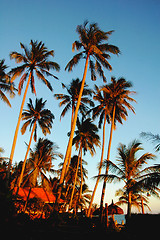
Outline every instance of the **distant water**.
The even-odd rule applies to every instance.
[[[115,214],[114,216],[115,222],[116,220],[118,224],[121,224],[123,220],[124,224],[126,222],[125,215],[121,214],[121,215],[116,214],[118,215]],[[109,218],[111,217],[110,215]]]

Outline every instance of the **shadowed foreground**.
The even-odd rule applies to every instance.
[[[107,231],[103,226],[99,224],[99,220],[97,219],[92,220],[92,219],[81,217],[75,218],[71,218],[67,215],[59,215],[55,213],[48,219],[40,219],[30,220],[28,216],[23,214],[19,214],[18,216],[11,219],[7,219],[3,223],[2,218],[0,223],[1,229],[1,235],[4,234],[5,238],[9,239],[12,233],[12,238],[16,236],[16,239],[48,239],[57,237],[60,239],[90,239],[93,237],[98,236],[105,239],[110,238],[119,240],[120,239],[143,239],[146,237],[153,237],[158,236],[159,230],[160,215],[152,215],[148,214],[142,215],[141,214],[133,215],[128,223],[121,231],[111,226]]]

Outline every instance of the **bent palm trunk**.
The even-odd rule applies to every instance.
[[[18,184],[16,196],[18,195],[18,192],[22,182],[24,172],[27,158],[30,148],[32,140],[36,125],[36,120],[33,126],[29,142],[26,153],[25,158],[23,162],[22,168]]]
[[[106,118],[106,114],[105,112],[105,117],[103,127],[103,133],[102,148],[101,157],[99,169],[98,175],[102,174],[101,173],[103,160],[104,152],[105,138],[105,134]],[[87,214],[87,217],[90,217],[92,205],[96,191],[98,186],[99,180],[99,178],[97,178],[96,182],[92,195],[89,207]]]
[[[71,197],[68,210],[70,210],[72,205],[73,198],[75,189],[76,181],[78,173],[79,164],[79,160],[81,156],[81,151],[79,151],[77,165],[75,176],[74,183],[72,190]]]
[[[84,87],[87,71],[89,58],[89,52],[86,59],[86,60],[84,72],[82,81],[81,88],[79,93],[79,97],[78,98],[76,107],[74,115],[73,124],[71,130],[71,132],[67,148],[65,157],[62,170],[60,179],[59,184],[58,194],[57,198],[57,202],[58,204],[60,199],[62,187],[64,179],[65,173],[66,168],[69,157],[69,155],[71,152],[73,138],[74,134],[74,129],[75,131],[76,124],[78,113],[79,108]]]
[[[18,133],[20,125],[22,114],[23,109],[27,93],[31,77],[32,73],[32,71],[29,75],[27,83],[23,97],[21,106],[20,110],[17,124],[14,136],[12,147],[10,157],[9,166],[8,164],[7,179],[7,186],[9,183],[10,174],[13,158],[15,150],[16,143],[17,141]]]
[[[112,137],[114,128],[115,112],[116,108],[114,105],[113,111],[112,122],[111,126],[110,135],[108,147],[107,158],[107,163],[105,175],[106,174],[107,176],[109,168],[109,164],[108,162],[110,158],[110,153],[111,149]],[[100,210],[100,218],[102,223],[102,217],[103,213],[102,215],[103,208],[104,198],[106,186],[106,183],[107,179],[105,179],[103,185],[101,197]]]

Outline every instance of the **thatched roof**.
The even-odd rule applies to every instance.
[[[112,202],[108,207],[108,215],[119,214],[124,214],[124,213],[123,209],[118,206],[117,205],[113,203],[113,199]],[[93,215],[99,215],[100,213],[100,208],[97,208],[93,213]],[[105,211],[105,208],[103,208],[103,211]]]
[[[47,203],[55,203],[56,199],[55,194],[54,196],[52,192],[49,192],[43,188],[37,187],[33,188],[32,187],[29,197],[29,199],[34,198],[35,198],[35,197],[40,199],[44,202]],[[21,188],[20,186],[18,193],[19,197],[20,197],[24,200],[26,201],[29,193],[30,187]],[[13,194],[14,193],[15,194],[17,190],[17,186],[16,188],[15,186]]]
[[[117,205],[113,203],[113,199],[112,202],[108,207],[108,215],[119,214],[124,214],[124,213],[123,209],[118,206]]]

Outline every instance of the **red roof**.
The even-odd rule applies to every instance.
[[[38,187],[36,188],[32,188],[31,191],[29,198],[30,199],[35,197],[38,198],[42,199],[45,203],[55,203],[56,199],[55,195],[52,194],[54,193],[49,192],[43,188],[38,188]],[[26,202],[27,198],[27,197],[29,193],[30,187],[26,187],[24,188],[19,188],[18,195],[24,199]],[[15,187],[14,190],[14,194],[16,193],[17,189],[17,187]]]

